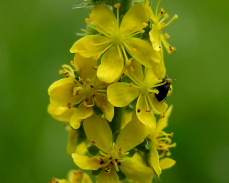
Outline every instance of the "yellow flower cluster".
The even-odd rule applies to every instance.
[[[151,9],[149,1],[146,0],[142,3],[135,3],[124,15],[120,15],[120,10],[124,9],[121,4],[117,3],[111,8],[104,3],[93,5],[89,18],[84,19],[89,28],[95,30],[95,34],[85,36],[75,42],[70,51],[76,55],[69,65],[63,65],[60,73],[64,74],[64,78],[53,83],[47,90],[51,100],[47,110],[56,120],[67,122],[65,126],[69,133],[68,137],[67,154],[72,156],[74,162],[80,170],[74,170],[69,173],[68,180],[53,178],[49,183],[93,183],[92,179],[82,170],[91,170],[91,174],[96,178],[96,183],[118,183],[122,182],[143,183],[151,183],[155,173],[159,177],[163,170],[172,167],[176,162],[166,156],[170,156],[170,148],[175,147],[177,143],[172,143],[171,139],[173,133],[169,134],[163,131],[168,124],[168,120],[173,107],[166,104],[166,97],[171,96],[172,90],[172,80],[166,76],[162,44],[169,54],[177,50],[164,40],[170,36],[162,33],[164,29],[176,16],[165,25],[164,20],[169,17],[162,8],[158,13],[159,1],[154,14]]]

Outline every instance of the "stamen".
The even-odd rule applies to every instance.
[[[141,110],[139,107],[137,110],[138,113],[142,111]]]
[[[132,72],[136,71],[134,70],[134,66],[131,66],[130,68],[131,72]]]
[[[166,116],[164,114],[160,114],[160,118],[164,118]]]
[[[146,31],[144,30],[143,29],[138,32],[143,33]]]
[[[88,24],[92,21],[90,18],[85,18],[85,23]]]
[[[172,83],[172,79],[168,78],[170,79],[166,79],[167,83]]]
[[[169,39],[171,37],[166,33],[165,32],[164,37],[165,39]]]
[[[125,66],[130,66],[131,62],[131,59],[127,59],[129,60],[126,60]]]
[[[116,3],[114,6],[116,8],[118,8],[122,5],[120,3]]]
[[[119,171],[119,169],[116,161],[114,161],[114,167],[117,172]]]
[[[95,87],[92,85],[90,85],[92,91],[95,90]]]
[[[91,98],[94,98],[96,95],[95,94],[91,94]]]
[[[164,26],[167,26],[174,20],[178,18],[178,15],[174,15],[174,17]]]
[[[100,56],[96,55],[94,57],[94,61],[97,61],[99,57]]]
[[[91,67],[95,70],[97,70],[99,68],[96,66]]]
[[[157,16],[157,11],[161,0],[159,0],[156,7],[155,16]]]
[[[119,31],[119,7],[122,5],[120,3],[116,3],[114,6],[116,9],[117,7],[117,26],[116,29],[118,33]]]
[[[165,13],[164,9],[161,7],[160,15],[161,13],[161,15]]]
[[[106,168],[105,167],[105,172],[110,173],[110,169]]]
[[[127,78],[128,74],[128,70],[127,68],[124,72],[124,76],[126,76]]]
[[[167,13],[165,13],[164,16],[165,19],[169,18],[169,14]]]
[[[70,62],[70,65],[74,65],[72,59]]]
[[[148,26],[148,24],[144,22],[143,21],[142,25],[144,28]]]

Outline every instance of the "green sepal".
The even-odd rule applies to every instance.
[[[148,150],[147,145],[148,145],[148,141],[146,138],[142,143],[137,146],[136,145],[136,149],[141,150],[139,151],[144,151]]]
[[[131,102],[128,106],[133,109],[135,109],[137,103],[138,97],[136,99]]]
[[[136,152],[136,149],[134,148],[130,150],[128,155],[126,156],[129,157],[130,157],[130,158],[134,156]]]
[[[88,152],[93,156],[97,155],[99,152],[101,150],[94,145],[91,145],[91,146],[87,148]]]
[[[86,141],[87,139],[86,135],[83,128],[83,126],[82,124],[78,130],[78,138],[77,145],[79,145],[81,143]]]
[[[116,172],[119,178],[119,181],[124,181],[126,178],[125,174],[121,172],[121,170],[117,171],[119,172]]]
[[[93,107],[93,111],[95,115],[100,116],[104,115],[103,114],[102,110],[101,109],[96,106],[98,105],[94,105]]]
[[[98,168],[100,169],[94,170],[91,171],[91,175],[95,176],[99,175],[102,170],[102,168]]]
[[[78,108],[82,101],[78,104],[76,104],[72,107],[77,108]]]
[[[98,67],[101,63],[101,55],[100,57],[97,61],[97,65]]]
[[[121,78],[121,82],[130,83],[132,83],[132,81],[129,77],[125,76],[122,76]]]
[[[142,39],[146,40],[150,42],[149,32],[151,31],[152,23],[150,20],[148,23],[148,26],[143,29],[146,31],[142,34],[141,39]]]

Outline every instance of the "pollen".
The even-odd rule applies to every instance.
[[[165,32],[164,37],[165,39],[169,39],[171,37],[166,33]]]
[[[116,3],[114,6],[116,8],[118,8],[122,5],[120,3]]]
[[[125,66],[130,66],[131,62],[131,61],[132,60],[128,59],[125,64]]]
[[[91,20],[90,18],[85,18],[85,23],[88,24],[92,21]]]

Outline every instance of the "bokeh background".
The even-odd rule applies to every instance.
[[[47,89],[52,82],[61,78],[58,72],[62,64],[67,63],[74,57],[68,50],[79,37],[74,34],[85,27],[84,18],[88,16],[89,10],[71,9],[78,2],[74,0],[31,0],[5,1],[0,2],[0,77],[1,81],[0,92],[1,99],[0,106],[0,166],[1,182],[12,183],[44,183],[50,181],[51,177],[65,178],[69,170],[75,167],[71,158],[66,155],[67,132],[63,128],[62,123],[54,120],[47,113],[47,107],[49,100]],[[229,69],[229,58],[228,51],[229,35],[228,12],[229,4],[227,0],[190,1],[178,0],[162,0],[161,6],[172,16],[176,13],[180,17],[165,29],[171,36],[170,43],[177,48],[177,52],[170,55],[165,54],[165,61],[169,76],[176,79],[173,83],[174,91],[172,96],[166,102],[175,106],[166,131],[175,133],[173,140],[177,142],[177,147],[172,150],[172,156],[178,163],[171,169],[164,171],[161,177],[162,182],[169,183],[229,183],[228,173],[229,167],[229,126],[228,109],[229,97],[228,93],[229,87],[229,79],[228,75]]]

